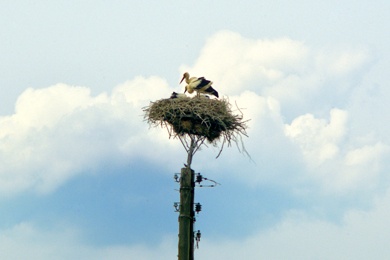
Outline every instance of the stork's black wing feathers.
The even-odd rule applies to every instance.
[[[206,92],[213,95],[217,97],[219,97],[218,92],[210,86],[211,87],[209,87],[204,91]]]
[[[199,89],[202,88],[210,83],[211,81],[208,80],[203,77],[198,78],[199,82],[200,81],[198,85],[197,85],[195,89]]]

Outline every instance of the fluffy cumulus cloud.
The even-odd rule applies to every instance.
[[[294,41],[287,38],[268,40],[259,40],[247,39],[236,33],[228,31],[222,31],[210,38],[203,49],[200,56],[193,67],[185,66],[181,68],[182,71],[187,70],[195,74],[206,74],[217,82],[216,86],[224,89],[224,94],[228,95],[240,93],[244,89],[254,89],[258,91],[253,84],[255,82],[260,85],[267,87],[284,78],[287,74],[302,71],[305,69],[302,65],[302,60],[306,59],[308,54],[308,50],[303,43]]]
[[[230,31],[221,31],[213,36],[207,41],[198,58],[192,66],[183,65],[180,71],[187,71],[195,75],[204,75],[213,80],[216,89],[231,100],[237,101],[247,119],[250,119],[248,132],[250,136],[248,151],[254,154],[254,160],[262,164],[255,170],[259,174],[251,177],[251,182],[256,179],[261,182],[265,179],[283,183],[287,180],[296,187],[298,179],[304,182],[310,180],[327,192],[348,192],[377,187],[385,174],[385,158],[389,157],[387,140],[383,140],[372,130],[370,139],[363,141],[365,133],[357,133],[360,124],[366,127],[360,120],[355,103],[365,100],[362,89],[366,87],[363,83],[373,60],[367,48],[330,49],[313,49],[303,43],[288,38],[272,39],[249,39]],[[290,169],[298,170],[292,179]],[[285,170],[280,167],[280,160],[284,162]]]
[[[168,95],[171,91],[165,80],[156,77],[146,78],[139,77],[115,88],[111,94],[103,93],[96,96],[92,96],[89,88],[59,84],[47,88],[37,89],[28,89],[22,93],[17,101],[14,115],[0,117],[0,189],[2,194],[10,194],[32,189],[41,192],[47,192],[51,191],[75,175],[87,172],[94,172],[105,164],[120,164],[127,163],[138,156],[153,157],[153,152],[148,153],[146,144],[154,141],[154,145],[165,145],[165,138],[159,138],[160,133],[152,139],[149,135],[156,132],[147,131],[147,124],[143,122],[142,107],[148,104],[150,100],[155,100]]]
[[[243,172],[252,172],[248,177],[263,182],[269,180],[274,182],[297,181],[280,166],[291,167],[298,170],[300,177],[308,178],[329,189],[359,188],[368,180],[379,180],[383,170],[383,162],[388,155],[388,143],[375,137],[365,142],[355,142],[362,137],[351,135],[350,128],[355,122],[354,114],[350,114],[345,104],[354,88],[360,85],[358,79],[371,60],[366,50],[330,51],[314,50],[302,43],[287,38],[273,39],[248,39],[234,32],[222,31],[211,37],[206,43],[198,59],[193,66],[183,65],[181,71],[186,70],[195,75],[204,75],[213,80],[215,88],[240,108],[248,122],[250,141],[246,146],[254,161],[265,167],[259,167],[249,164],[252,169]],[[140,157],[157,162],[165,161],[162,150],[166,150],[173,154],[180,150],[176,142],[169,142],[166,132],[160,129],[147,130],[147,126],[142,117],[142,109],[149,101],[167,97],[173,91],[164,79],[156,77],[146,78],[139,77],[116,87],[111,93],[103,93],[93,96],[88,88],[62,84],[40,89],[27,89],[17,100],[14,115],[0,117],[0,137],[1,147],[0,185],[2,193],[10,193],[31,189],[43,192],[51,191],[73,176],[87,172],[93,172],[106,163],[123,164]],[[229,153],[218,161],[210,162],[210,168],[237,164],[242,159]],[[150,150],[146,144],[159,148]],[[364,173],[367,168],[371,174]],[[286,164],[279,164],[280,159]]]
[[[294,143],[298,146],[306,162],[307,168],[312,175],[316,178],[320,177],[320,181],[325,186],[333,191],[345,192],[352,190],[372,189],[378,185],[377,173],[384,173],[384,158],[388,157],[389,147],[381,142],[371,143],[356,147],[356,141],[353,136],[348,135],[348,112],[338,109],[332,109],[330,112],[329,120],[315,118],[312,114],[308,114],[300,116],[293,120],[291,124],[286,124],[285,129],[285,134]]]
[[[200,56],[196,61],[193,66],[183,65],[180,71],[189,71],[195,75],[206,75],[214,80],[214,84],[222,95],[229,95],[238,94],[245,90],[251,90],[260,95],[271,96],[281,102],[282,108],[286,116],[296,116],[312,109],[320,110],[331,108],[328,106],[342,104],[353,88],[362,77],[364,71],[372,60],[367,49],[349,49],[344,51],[328,49],[320,50],[314,50],[302,43],[288,38],[270,39],[250,39],[243,37],[237,33],[229,31],[223,31],[216,34],[209,39],[202,50]]]
[[[328,123],[323,119],[317,119],[311,114],[307,114],[297,117],[290,125],[286,125],[285,130],[285,134],[294,142],[299,146],[304,156],[308,163],[317,165],[321,164],[325,161],[335,157],[339,151],[338,144],[346,134],[347,112],[337,109],[330,110],[330,118]]]
[[[382,198],[375,199],[373,207],[369,210],[347,210],[339,223],[335,223],[311,216],[302,211],[293,211],[287,212],[283,220],[277,224],[265,230],[252,232],[253,234],[243,239],[237,239],[225,237],[211,237],[204,233],[199,244],[199,249],[195,249],[195,257],[202,259],[224,259],[231,260],[243,258],[248,260],[263,259],[289,259],[293,258],[308,259],[385,259],[390,253],[388,245],[390,230],[388,223],[390,215],[390,194],[386,193]],[[136,259],[144,260],[176,258],[177,252],[177,235],[163,237],[158,245],[148,246],[140,244],[130,245],[93,246],[84,240],[81,232],[75,228],[61,227],[49,231],[37,228],[33,224],[24,222],[2,231],[0,237],[0,257],[7,259],[24,259],[32,256],[41,259]]]
[[[388,219],[390,215],[390,197],[388,193],[382,198],[375,201],[374,206],[370,211],[354,210],[350,210],[345,213],[341,222],[336,224],[316,218],[310,217],[303,212],[297,211],[287,213],[283,221],[277,225],[267,230],[255,234],[247,238],[243,241],[238,240],[224,239],[205,240],[201,245],[201,250],[199,250],[199,257],[203,259],[215,259],[219,258],[226,259],[302,259],[385,259],[390,252],[387,242],[389,238],[389,230]]]
[[[37,259],[117,259],[138,259],[142,260],[151,259],[170,259],[174,257],[176,253],[174,249],[175,240],[171,237],[164,238],[160,245],[152,249],[143,245],[134,245],[132,246],[120,245],[96,247],[89,245],[86,241],[82,239],[82,234],[79,230],[69,227],[58,227],[57,229],[48,231],[43,229],[36,228],[33,224],[27,222],[23,222],[11,228],[2,231],[0,238],[0,257],[4,259],[27,259],[33,257]]]
[[[203,259],[287,259],[292,257],[302,259],[356,259],[379,258],[390,253],[384,244],[389,238],[386,222],[389,215],[389,195],[383,196],[388,187],[390,140],[383,129],[390,129],[380,114],[388,109],[387,95],[366,95],[372,85],[365,71],[374,64],[369,51],[363,48],[333,49],[312,49],[307,44],[287,38],[271,39],[249,39],[231,31],[222,31],[210,37],[193,65],[182,65],[180,72],[188,71],[193,76],[204,76],[212,81],[222,97],[229,98],[236,113],[243,113],[248,126],[249,139],[242,139],[253,161],[238,154],[236,150],[226,148],[217,160],[212,159],[218,154],[218,148],[209,147],[196,154],[193,164],[194,168],[201,171],[206,169],[218,175],[240,181],[254,190],[263,185],[283,188],[293,197],[305,196],[322,201],[336,199],[367,202],[372,205],[372,198],[378,197],[373,207],[366,211],[341,209],[341,217],[337,223],[320,214],[320,218],[311,212],[326,212],[318,202],[314,207],[319,210],[290,210],[274,225],[261,230],[244,239],[224,238],[204,239],[197,254]],[[160,165],[178,167],[181,163],[171,159],[183,157],[183,151],[178,141],[172,143],[164,129],[149,129],[143,119],[142,108],[151,101],[166,97],[173,91],[164,79],[157,77],[138,77],[114,88],[111,93],[103,93],[93,96],[88,88],[60,84],[40,89],[28,89],[18,98],[13,115],[0,117],[0,190],[3,195],[31,190],[47,193],[54,190],[71,178],[81,174],[98,172],[101,166],[131,164],[139,159]],[[159,247],[125,245],[101,248],[94,248],[81,239],[82,235],[71,228],[48,234],[29,223],[22,223],[12,228],[4,229],[0,238],[3,254],[22,251],[16,245],[23,245],[32,252],[48,241],[42,254],[48,259],[60,247],[51,236],[56,237],[80,256],[63,251],[64,259],[76,258],[95,259],[119,259],[123,256],[140,259],[170,259],[176,256],[176,237],[163,239]],[[28,240],[31,236],[38,237],[34,242]],[[383,108],[381,112],[375,111],[378,107]],[[362,111],[361,104],[367,104]]]

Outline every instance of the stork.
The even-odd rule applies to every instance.
[[[187,91],[191,94],[195,91],[197,92],[199,97],[199,93],[204,93],[211,94],[217,97],[219,97],[218,92],[210,86],[214,83],[213,82],[208,80],[203,77],[198,78],[196,77],[191,77],[190,79],[190,76],[188,72],[184,72],[182,80],[181,78],[180,84],[185,78],[187,85],[186,85],[184,93]]]
[[[185,94],[173,92],[171,95],[170,99],[181,98],[187,97]]]

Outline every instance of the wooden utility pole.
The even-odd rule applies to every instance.
[[[180,202],[179,229],[178,260],[194,260],[194,237],[193,233],[194,213],[193,207],[194,201],[195,174],[193,170],[187,167],[181,169],[180,184]]]
[[[195,138],[191,136],[191,142],[188,150],[187,163],[186,167],[181,169],[180,184],[180,198],[179,225],[179,229],[178,260],[194,260],[194,236],[193,232],[194,216],[194,208],[193,210],[194,200],[195,176],[194,172],[191,168],[192,159],[195,151],[196,145]]]

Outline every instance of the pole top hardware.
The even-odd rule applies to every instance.
[[[178,202],[174,202],[174,205],[173,205],[175,209],[175,212],[179,212],[179,210],[180,204]]]
[[[215,187],[217,185],[221,185],[221,184],[215,181],[204,177],[199,173],[197,173],[195,181],[196,184],[198,184],[198,187]],[[212,183],[214,184],[202,185],[201,184],[202,180],[203,181],[207,181]]]
[[[195,235],[196,243],[196,248],[198,249],[199,248],[199,244],[201,236],[201,233],[199,229],[194,235]]]
[[[202,209],[202,205],[200,203],[196,203],[195,206],[195,211],[198,215],[199,213]]]
[[[175,182],[179,182],[178,183],[180,182],[180,178],[178,173],[176,173],[175,172],[174,177]]]

